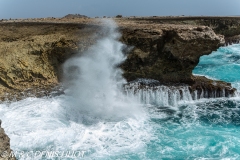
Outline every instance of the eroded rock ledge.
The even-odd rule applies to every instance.
[[[195,81],[192,77],[192,71],[198,63],[201,56],[209,54],[224,44],[224,38],[221,36],[214,33],[211,28],[202,26],[195,27],[191,26],[178,26],[180,25],[170,27],[166,25],[155,25],[154,26],[148,25],[128,26],[128,29],[123,29],[123,34],[122,38],[124,42],[131,46],[136,46],[129,55],[127,60],[122,66],[124,70],[124,75],[127,79],[129,81],[133,80],[137,78],[149,78],[158,80],[164,83],[184,83],[191,84]]]
[[[0,23],[0,30],[2,34],[0,36],[0,100],[19,99],[30,96],[43,96],[48,94],[61,80],[61,66],[67,58],[77,53],[82,53],[100,37],[104,34],[100,29],[102,25],[94,19],[79,18],[78,21],[70,22],[63,21],[55,22],[4,22]],[[220,35],[216,35],[210,27],[194,25],[172,24],[162,24],[155,21],[123,18],[117,18],[116,21],[120,28],[122,35],[121,41],[133,47],[128,56],[127,60],[121,66],[124,71],[124,77],[129,81],[139,78],[147,78],[159,80],[163,83],[184,83],[193,86],[198,86],[202,80],[193,76],[192,71],[199,61],[200,56],[209,54],[225,43],[224,37]],[[207,89],[209,85],[205,82],[200,84]],[[226,84],[225,87],[233,91],[230,84]],[[215,82],[217,87],[220,82]],[[197,89],[200,87],[191,87]]]

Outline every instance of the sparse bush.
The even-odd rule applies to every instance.
[[[122,18],[122,15],[117,15],[116,18]]]

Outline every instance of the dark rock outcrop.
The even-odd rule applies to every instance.
[[[124,70],[124,75],[129,82],[137,78],[149,78],[158,80],[164,83],[182,83],[191,84],[195,82],[192,78],[192,71],[198,63],[201,56],[209,54],[224,44],[224,40],[222,36],[218,36],[208,27],[194,27],[178,26],[178,28],[164,28],[164,26],[159,26],[162,30],[155,31],[154,29],[150,30],[136,29],[123,29],[123,41],[128,44],[135,47],[131,52],[128,57],[128,58],[122,66]]]
[[[195,99],[205,98],[209,98],[226,97],[230,97],[235,96],[236,89],[232,87],[230,83],[222,82],[224,81],[218,81],[205,78],[207,77],[201,76],[195,76],[194,79],[194,84],[190,85],[189,89],[191,94],[195,96]],[[192,94],[195,93],[196,93],[196,95]]]
[[[14,155],[10,153],[13,151],[10,148],[10,140],[9,138],[5,133],[3,128],[1,128],[1,119],[0,121],[0,160],[15,160],[15,157],[11,157]]]

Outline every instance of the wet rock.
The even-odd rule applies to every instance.
[[[15,160],[15,157],[11,157],[11,154],[12,150],[10,148],[10,140],[9,138],[5,133],[3,128],[1,128],[1,119],[0,121],[0,160]]]
[[[224,81],[218,81],[205,78],[207,77],[201,76],[195,76],[193,77],[194,81],[194,84],[191,85],[190,88],[189,88],[194,99],[206,98],[210,98],[227,97],[232,97],[236,95],[236,89],[232,87],[230,83],[222,82]]]
[[[236,36],[224,38],[226,39],[226,45],[236,44],[240,43],[240,35],[236,35]]]

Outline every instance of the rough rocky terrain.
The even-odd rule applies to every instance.
[[[229,44],[239,42],[240,38],[240,17],[208,17],[204,16],[194,17],[187,17],[183,16],[173,17],[162,17],[154,16],[152,17],[144,17],[134,18],[137,20],[148,21],[152,23],[171,24],[179,24],[192,25],[196,26],[201,25],[207,26],[213,29],[216,34],[220,34],[225,36],[226,45],[227,44]]]
[[[97,38],[101,37],[104,33],[101,29],[101,23],[93,18],[81,18],[44,19],[34,19],[26,21],[20,20],[2,21],[0,24],[0,54],[2,58],[0,60],[0,100],[6,100],[19,99],[30,96],[40,96],[47,95],[62,80],[61,71],[61,66],[66,59],[74,54],[83,52],[96,41]],[[179,17],[177,19],[155,18],[115,18],[122,34],[121,41],[126,44],[134,48],[128,53],[128,57],[124,64],[121,65],[124,71],[124,77],[129,81],[139,78],[150,78],[158,80],[164,83],[172,83],[170,84],[183,83],[193,86],[198,78],[192,77],[192,71],[199,61],[200,56],[208,54],[225,44],[224,36],[215,34],[211,27],[198,25],[202,20],[197,18],[194,22],[192,19],[183,20]],[[229,84],[226,84],[226,89],[233,93],[234,91]],[[224,89],[223,85],[215,85],[215,88]],[[198,87],[193,87],[193,89],[203,88],[202,85]]]
[[[188,84],[193,83],[192,75],[192,71],[199,61],[200,56],[208,54],[215,50],[219,47],[224,44],[224,38],[221,36],[214,33],[211,28],[202,26],[194,27],[196,26],[182,25],[166,25],[156,24],[152,27],[151,24],[143,24],[133,25],[123,24],[128,29],[123,29],[123,34],[122,38],[124,43],[126,43],[131,46],[136,46],[133,50],[129,55],[125,63],[123,64],[124,74],[128,81],[133,80],[137,78],[149,78],[158,80],[164,83],[168,82],[171,83],[186,83]]]
[[[2,58],[0,60],[0,92],[1,98],[10,98],[28,96],[33,93],[40,96],[43,90],[44,94],[58,84],[60,76],[59,76],[61,65],[70,55],[85,50],[87,46],[91,45],[93,40],[92,33],[95,32],[97,27],[93,26],[88,27],[86,24],[57,24],[35,23],[26,23],[28,24],[20,23],[15,24],[13,23],[6,24],[2,24],[0,28],[1,33],[0,40],[0,54]]]
[[[114,18],[119,26],[119,30],[122,34],[121,41],[132,48],[129,52],[125,51],[128,56],[127,59],[121,66],[124,71],[124,76],[129,82],[138,78],[149,78],[158,80],[162,83],[168,85],[188,84],[191,91],[206,92],[211,93],[225,90],[225,95],[216,94],[220,96],[232,96],[235,90],[228,83],[210,80],[204,77],[196,77],[192,75],[192,70],[198,64],[200,56],[210,53],[226,43],[231,43],[239,41],[240,29],[240,17],[146,17],[128,17],[126,18]],[[48,95],[51,91],[55,89],[62,80],[62,65],[66,59],[78,53],[80,54],[87,50],[96,40],[104,34],[101,28],[101,23],[93,18],[74,16],[69,16],[62,18],[51,18],[12,20],[0,20],[0,100],[4,101],[9,100],[16,100],[31,96],[41,96]],[[3,150],[10,151],[9,144],[9,140],[0,128],[0,152],[3,145]]]

